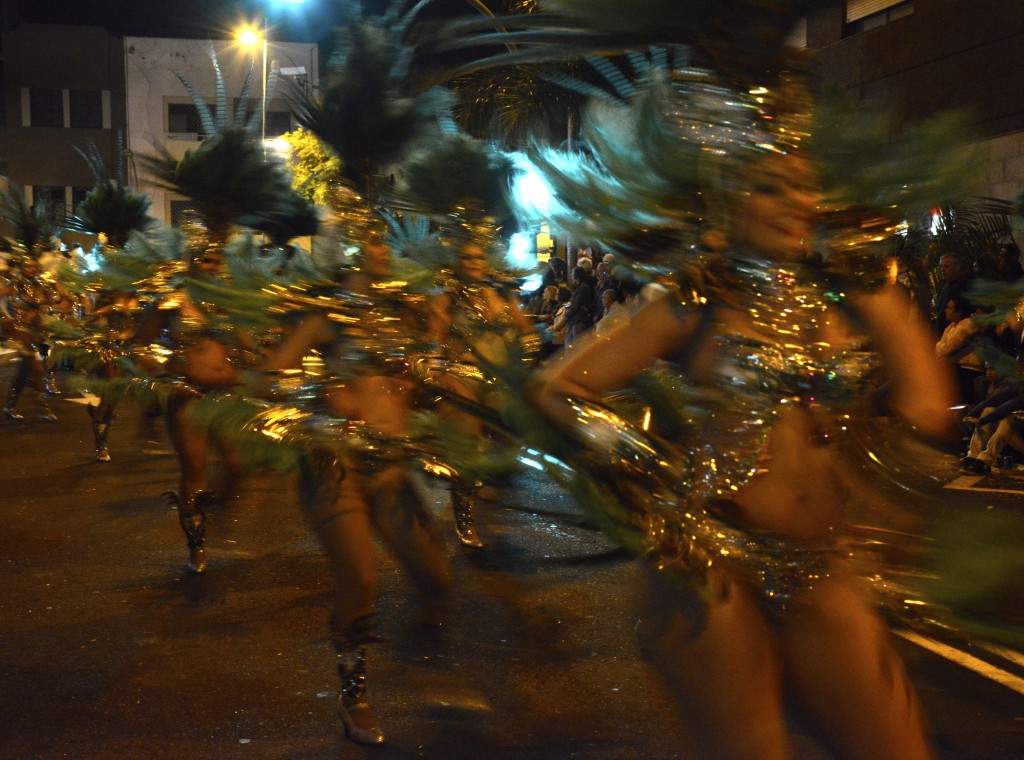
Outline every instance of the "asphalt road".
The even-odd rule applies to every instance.
[[[648,682],[633,643],[632,597],[637,566],[581,523],[572,501],[541,479],[522,476],[503,490],[501,502],[480,510],[481,532],[488,549],[468,555],[449,541],[458,590],[449,621],[438,634],[408,625],[407,584],[383,549],[379,611],[384,641],[371,652],[369,689],[389,743],[378,749],[348,743],[333,712],[336,685],[326,628],[328,589],[325,562],[302,521],[288,477],[251,477],[239,502],[211,515],[208,572],[199,578],[186,574],[184,544],[173,509],[160,495],[176,483],[176,467],[161,431],[146,431],[134,409],[122,409],[111,437],[112,463],[94,463],[87,417],[82,406],[57,400],[58,423],[0,423],[0,757],[13,760],[33,758],[288,758],[494,758],[682,758],[664,704]],[[929,714],[942,760],[1024,758],[1024,694],[899,638]],[[424,489],[447,537],[452,531],[444,491],[424,480]],[[826,756],[798,726],[797,760],[817,760]],[[1014,495],[956,493],[968,510]],[[1001,651],[1000,667],[1013,675],[1015,653]]]

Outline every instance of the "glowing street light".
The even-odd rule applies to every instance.
[[[262,35],[252,27],[247,27],[243,29],[236,35],[236,39],[245,47],[254,48],[257,44],[262,46],[262,68],[261,115],[261,143],[266,140],[267,100],[268,76],[268,19],[265,9],[262,15]],[[264,0],[269,5],[287,5],[296,7],[304,4],[305,0]]]

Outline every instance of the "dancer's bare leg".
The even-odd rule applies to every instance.
[[[186,537],[189,553],[189,570],[194,573],[203,573],[206,567],[205,552],[206,518],[203,501],[207,491],[207,468],[209,453],[209,434],[206,427],[198,424],[191,418],[189,408],[195,399],[172,400],[168,415],[169,434],[178,459],[180,474],[177,498],[180,524]]]
[[[372,516],[382,537],[406,571],[410,580],[421,594],[424,605],[422,623],[442,622],[434,619],[441,613],[436,607],[446,598],[451,581],[449,563],[418,495],[413,488],[404,467],[393,466],[373,477],[371,487]]]
[[[836,574],[795,602],[780,624],[786,669],[796,693],[823,734],[823,739],[836,750],[837,756],[854,760],[924,760],[932,757],[916,693],[892,644],[891,634],[852,578]]]
[[[708,600],[699,589],[687,587],[651,572],[647,576],[647,594],[638,636],[651,671],[675,706],[689,740],[694,758],[721,760],[784,760],[791,755],[782,702],[782,667],[776,637],[759,602],[749,590],[728,580],[725,597]]]
[[[366,645],[375,640],[372,628],[377,586],[377,561],[365,484],[350,462],[342,463],[327,456],[304,460],[300,482],[300,500],[328,558],[334,589],[334,608],[331,615],[330,628],[337,655],[337,665],[341,686],[338,709],[348,735],[354,741],[365,744],[379,744],[384,740],[366,696]]]

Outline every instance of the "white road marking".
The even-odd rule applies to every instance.
[[[984,649],[1005,659],[1024,668],[1024,654],[1009,648],[993,644],[983,643],[976,644],[979,648]]]
[[[978,658],[954,648],[911,631],[894,631],[897,635],[948,660],[977,673],[988,679],[1005,686],[1019,693],[1024,695],[1024,679],[1007,672]],[[1020,657],[1019,653],[1013,653]]]
[[[964,475],[957,478],[943,486],[945,489],[958,490],[966,490],[979,492],[1000,493],[1021,494],[1024,490],[1024,479],[1019,478],[1019,474],[1015,479],[1020,479],[1022,482],[1022,487],[1018,489],[998,488],[990,488],[978,487],[976,484],[983,480],[987,476],[983,475]],[[1009,473],[1003,471],[1002,475],[1008,475]]]

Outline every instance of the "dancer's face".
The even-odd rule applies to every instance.
[[[820,198],[815,172],[807,160],[799,156],[770,154],[752,165],[748,176],[750,191],[741,198],[737,208],[735,230],[737,242],[752,248],[771,260],[789,260],[802,257],[809,252],[816,218],[816,205]]]
[[[203,253],[194,258],[192,262],[192,268],[191,275],[201,277],[215,277],[223,273],[225,269],[225,263],[222,255],[211,253]]]
[[[363,259],[362,270],[367,275],[374,278],[383,278],[389,276],[391,272],[390,249],[380,238],[375,238],[366,242],[362,247]]]
[[[484,280],[487,273],[487,267],[486,254],[480,246],[474,245],[465,245],[459,249],[457,256],[457,274],[463,281],[476,282]]]

